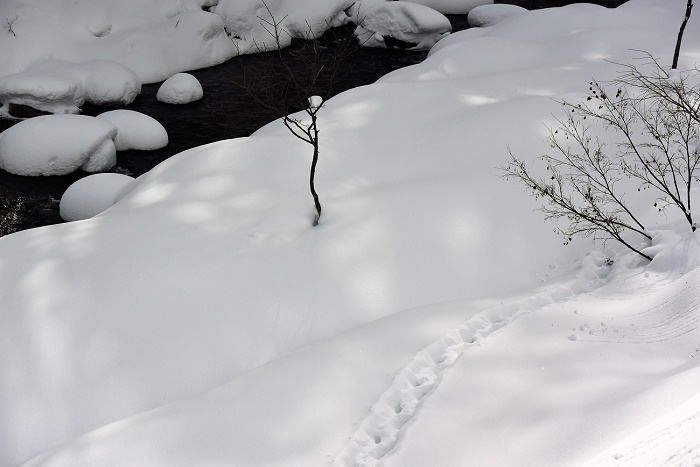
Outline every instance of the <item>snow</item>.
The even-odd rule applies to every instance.
[[[394,466],[446,465],[583,465],[628,431],[633,434],[640,426],[650,426],[600,457],[612,466],[626,457],[637,466],[648,451],[659,450],[652,465],[665,465],[665,459],[697,459],[697,388],[700,372],[696,362],[698,332],[696,310],[700,300],[699,255],[693,257],[696,266],[684,280],[668,281],[643,276],[644,266],[608,266],[599,252],[585,257],[580,269],[571,276],[521,295],[431,305],[398,313],[306,347],[261,366],[209,392],[104,426],[32,461],[27,466],[147,463],[153,465],[215,464],[223,459],[231,465],[340,466],[377,465],[377,457],[388,451],[381,465]],[[619,279],[638,291],[634,298],[620,298]],[[699,245],[700,237],[686,235],[681,243]],[[572,342],[565,337],[575,327],[580,339]],[[642,439],[664,440],[661,450]],[[666,415],[663,407],[683,409]]]
[[[129,105],[141,91],[141,84],[135,73],[121,64],[106,60],[94,60],[77,63],[55,60],[48,60],[34,65],[21,72],[8,75],[0,78],[0,116],[9,117],[9,104],[18,104],[53,113],[79,113],[79,109],[85,102],[97,105]]]
[[[62,219],[66,221],[73,221],[91,218],[104,211],[116,203],[127,191],[132,186],[134,178],[126,175],[114,173],[103,173],[87,176],[71,184],[60,199],[60,214]]]
[[[410,0],[414,3],[417,3],[431,8],[444,14],[467,14],[474,8],[484,5],[493,4],[493,0]]]
[[[0,76],[21,72],[31,66],[39,66],[48,60],[59,60],[79,63],[92,60],[107,60],[119,63],[136,73],[142,84],[161,81],[178,72],[216,65],[233,56],[236,51],[224,30],[220,16],[201,10],[215,3],[210,0],[123,0],[116,2],[109,0],[97,0],[89,2],[78,2],[71,0],[59,0],[48,2],[36,0],[5,0],[0,5],[0,18],[17,18],[13,24],[14,36],[3,29],[0,35]]]
[[[308,102],[309,106],[309,110],[316,111],[323,106],[324,99],[320,96],[315,95],[310,97],[309,96]]]
[[[330,27],[336,27],[347,23],[352,19],[345,11],[354,4],[356,0],[332,0],[320,2],[316,0],[272,0],[268,1],[256,0],[220,0],[212,11],[221,17],[238,54],[252,53],[276,48],[278,39],[282,47],[288,46],[293,38],[305,39],[318,37]],[[278,34],[275,38],[274,24],[278,24]]]
[[[293,38],[316,38],[330,28],[362,20],[359,15],[352,16],[360,3],[369,5],[371,1],[333,0],[321,2],[314,0],[124,0],[117,4],[109,0],[96,0],[88,3],[66,0],[43,2],[36,0],[8,0],[0,3],[0,17],[11,23],[0,35],[0,117],[11,117],[10,104],[20,104],[51,113],[77,113],[84,102],[125,106],[139,94],[141,84],[158,82],[182,72],[220,64],[237,55],[288,46]],[[409,2],[397,4],[373,1],[371,10],[361,12],[368,17],[369,37],[375,37],[364,45],[384,47],[382,34],[415,44],[415,49],[426,49],[450,31],[449,22],[435,10]],[[181,82],[186,90],[161,94],[162,101],[182,103],[197,99],[201,92],[194,83]],[[465,4],[451,0],[450,5]]]
[[[451,25],[448,19],[435,10],[415,3],[401,1],[397,2],[369,1],[364,0],[357,2],[351,11],[358,25],[354,33],[359,43],[368,47],[391,47],[390,39],[394,39],[408,44],[406,48],[413,50],[430,49],[435,43],[451,32]]]
[[[637,431],[631,436],[599,456],[589,464],[593,466],[621,466],[662,465],[672,467],[678,467],[692,465],[697,465],[700,460],[700,442],[697,435],[700,431],[700,395],[696,395],[666,415]]]
[[[168,135],[165,129],[158,121],[151,117],[142,113],[121,109],[101,113],[97,118],[108,122],[117,127],[118,132],[114,140],[117,151],[132,150],[155,150],[164,147],[168,144]]]
[[[404,435],[399,448],[383,459],[383,466],[424,465],[428,457],[438,465],[460,465],[466,458],[478,465],[493,463],[497,465],[581,465],[602,450],[622,433],[652,422],[667,410],[680,404],[697,393],[700,371],[692,356],[698,337],[697,318],[699,271],[695,270],[682,280],[663,286],[653,279],[636,281],[627,276],[640,290],[639,296],[621,301],[617,284],[611,290],[605,287],[563,302],[537,307],[536,313],[526,313],[487,339],[487,344],[468,348],[425,404],[419,418]],[[450,417],[446,411],[457,406],[470,421],[466,430],[460,417]],[[578,339],[574,341],[563,337],[574,328]],[[489,428],[488,422],[495,416],[501,423]],[[558,331],[547,333],[537,331],[549,327]],[[416,449],[420,445],[433,447],[431,451]],[[694,244],[699,240],[696,235],[686,240]],[[515,338],[518,343],[516,350],[511,346]],[[501,447],[507,438],[508,449]]]
[[[468,23],[470,27],[488,27],[499,23],[513,16],[522,14],[527,12],[528,10],[522,7],[516,5],[502,4],[498,4],[494,5],[485,5],[479,6],[468,12]]]
[[[177,154],[127,186],[118,202],[94,218],[12,234],[0,239],[0,464],[55,465],[380,465],[410,467],[422,465],[580,465],[588,462],[696,462],[699,369],[700,239],[672,213],[661,219],[647,205],[628,197],[656,231],[645,250],[655,256],[651,264],[616,247],[578,239],[566,248],[534,209],[540,205],[516,184],[499,179],[496,167],[508,161],[507,145],[530,164],[545,150],[546,127],[561,110],[555,99],[581,99],[591,78],[609,80],[642,49],[669,63],[685,1],[632,0],[616,10],[582,4],[521,14],[494,26],[452,34],[435,45],[426,61],[325,101],[318,113],[321,151],[315,182],[324,207],[319,227],[311,227],[314,211],[307,185],[311,151],[277,120],[249,137],[219,142]],[[700,29],[692,16],[681,52],[681,68],[692,68],[699,59]],[[319,18],[336,11],[330,2],[319,7]]]
[[[109,169],[116,164],[116,151],[114,140],[117,134],[117,127],[105,120],[79,115],[51,115],[38,117],[23,121],[0,133],[0,168],[14,174],[28,176],[42,176],[65,175],[79,169],[89,172],[97,172]]]
[[[160,87],[157,93],[156,97],[158,101],[170,104],[186,104],[203,98],[203,90],[198,80],[190,74],[186,73],[177,73],[166,80]]]

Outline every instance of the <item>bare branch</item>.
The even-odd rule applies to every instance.
[[[5,29],[15,37],[17,36],[14,30],[13,29],[14,24],[19,18],[19,14],[15,14],[14,18],[12,18],[4,17],[5,21],[4,25],[3,25]]]
[[[654,58],[647,54],[654,69],[650,72],[643,72],[634,65],[626,64],[619,78],[604,86],[594,80],[589,85],[590,94],[580,103],[561,102],[568,111],[567,119],[557,119],[558,128],[549,130],[548,145],[555,152],[538,158],[547,165],[548,178],[535,177],[521,160],[516,158],[509,149],[510,162],[500,169],[504,178],[520,180],[537,199],[542,198],[545,203],[540,209],[548,220],[566,220],[569,226],[557,230],[566,237],[566,244],[575,236],[590,236],[604,240],[614,240],[647,259],[651,259],[622,236],[627,231],[652,239],[637,215],[632,212],[625,200],[625,193],[619,190],[617,184],[624,178],[639,182],[639,191],[649,188],[658,193],[654,206],[661,212],[670,207],[681,210],[692,231],[696,230],[691,203],[691,192],[700,178],[700,71],[696,70],[680,73],[663,69]],[[620,137],[613,150],[609,150],[593,133],[584,121],[598,124]]]
[[[252,77],[244,68],[242,80],[234,83],[245,90],[260,106],[280,118],[290,133],[313,148],[309,185],[316,211],[313,226],[317,225],[321,214],[321,204],[315,188],[315,173],[319,157],[319,140],[318,113],[331,94],[335,83],[340,79],[346,59],[358,48],[353,36],[348,36],[330,47],[324,46],[315,40],[315,33],[311,25],[306,23],[305,39],[293,39],[283,24],[287,16],[277,20],[274,13],[267,3],[262,1],[267,14],[259,17],[261,25],[274,41],[253,42],[253,50],[257,52],[251,59],[256,60],[262,72]],[[287,43],[287,37],[292,40],[290,47],[282,54],[282,45]],[[305,112],[303,117],[298,116],[300,111]]]

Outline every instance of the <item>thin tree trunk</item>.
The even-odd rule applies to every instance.
[[[316,214],[313,223],[314,227],[318,225],[321,214],[321,206],[319,198],[317,193],[315,189],[315,185],[314,183],[316,166],[318,161],[319,153],[318,146],[318,142],[316,139],[316,143],[314,146],[314,152],[311,166],[310,175],[310,188],[314,202],[316,210]]]
[[[677,69],[679,56],[683,34],[686,26],[691,14],[693,6],[693,0],[688,0],[684,19],[681,25],[679,30],[676,44],[674,54],[672,65],[671,69]]]

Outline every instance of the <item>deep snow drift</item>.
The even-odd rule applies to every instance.
[[[31,176],[40,176],[65,175],[80,168],[88,172],[97,172],[109,169],[116,164],[116,149],[114,141],[118,131],[117,127],[106,120],[80,115],[51,115],[38,117],[23,121],[0,134],[0,168],[13,174]]]
[[[203,90],[201,85],[197,79],[192,75],[187,73],[177,73],[163,82],[158,91],[156,96],[158,101],[170,104],[186,104],[203,98]]]
[[[116,152],[127,150],[154,150],[168,145],[168,136],[164,127],[152,117],[138,112],[122,109],[104,112],[97,117],[78,115],[47,115],[24,120],[0,134],[0,168],[10,173],[27,176],[46,176],[65,175],[79,169],[89,172],[99,172],[112,168],[116,163]]]
[[[359,43],[369,47],[392,47],[391,41],[401,41],[403,47],[414,50],[430,49],[436,43],[451,32],[451,25],[448,19],[438,12],[428,7],[410,2],[388,2],[380,0],[372,1],[363,0],[356,3],[351,10],[351,16],[355,17],[358,25],[354,33]]]
[[[211,0],[126,0],[116,3],[110,0],[72,1],[7,0],[0,3],[0,19],[4,20],[0,34],[0,118],[26,118],[26,105],[35,111],[58,113],[77,113],[84,102],[99,104],[128,104],[138,94],[141,84],[162,81],[177,73],[220,64],[240,54],[254,53],[288,46],[293,39],[317,38],[330,28],[352,23],[356,24],[361,45],[390,48],[396,41],[418,50],[429,48],[450,32],[449,22],[440,12],[457,8],[465,13],[478,4],[492,2],[469,0],[426,0],[422,6],[411,2],[388,2],[381,0]]]
[[[516,184],[499,180],[497,166],[507,161],[507,144],[530,163],[544,151],[545,127],[562,108],[551,98],[581,99],[591,78],[609,79],[642,48],[668,64],[685,1],[634,0],[614,11],[587,4],[523,13],[489,28],[466,31],[441,40],[424,63],[391,74],[375,84],[337,95],[320,110],[321,152],[316,182],[325,210],[319,226],[312,229],[313,205],[308,190],[309,149],[276,121],[247,138],[219,142],[178,154],[128,186],[121,200],[95,218],[10,235],[0,240],[0,395],[0,463],[17,464],[65,442],[30,465],[370,465],[568,465],[628,458],[690,459],[697,453],[698,311],[700,306],[698,237],[673,218],[658,219],[646,201],[629,200],[653,224],[661,224],[651,246],[656,259],[649,265],[629,254],[577,240],[567,248],[533,210],[539,205]],[[694,16],[687,29],[680,67],[690,68],[700,61],[700,28]],[[643,445],[648,438],[661,441],[658,448]]]
[[[113,173],[101,173],[82,178],[69,186],[61,198],[59,206],[61,218],[66,221],[73,221],[87,219],[99,214],[112,206],[121,198],[123,193],[129,190],[130,186],[135,180],[131,177],[123,174]]]
[[[153,150],[161,148],[168,144],[168,135],[164,127],[157,121],[151,117],[142,113],[123,109],[118,109],[105,112],[97,116],[98,119],[106,121],[114,125],[118,131],[114,139],[115,146],[117,151],[134,150]]]
[[[91,60],[79,63],[50,59],[32,65],[23,71],[0,78],[0,101],[3,105],[0,109],[0,116],[5,116],[9,114],[11,104],[28,106],[41,111],[55,113],[79,113],[79,108],[85,103],[116,106],[130,104],[141,91],[141,82],[132,70],[116,62],[107,60]]]
[[[136,73],[142,83],[161,81],[179,71],[215,65],[233,56],[234,48],[224,30],[221,17],[201,9],[215,3],[210,0],[136,0],[76,2],[72,0],[59,0],[48,2],[37,0],[11,0],[0,3],[0,19],[11,20],[13,35],[5,27],[0,35],[0,76],[24,71],[29,65],[43,63],[48,56],[54,59],[80,63],[91,60],[107,60],[121,64]]]
[[[526,9],[516,5],[502,4],[497,4],[495,5],[481,5],[469,11],[468,16],[468,23],[470,27],[486,27],[493,26],[513,16],[526,13]]]

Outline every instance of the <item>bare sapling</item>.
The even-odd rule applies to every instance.
[[[321,217],[322,207],[315,183],[316,171],[320,156],[319,121],[319,113],[330,96],[335,82],[340,79],[344,61],[357,47],[353,38],[349,37],[336,41],[333,47],[324,47],[316,40],[312,27],[307,23],[306,37],[302,40],[292,39],[284,25],[287,16],[278,20],[264,1],[267,17],[259,17],[262,26],[271,38],[273,46],[255,43],[253,47],[258,67],[261,71],[252,76],[248,69],[244,69],[242,79],[235,83],[242,88],[263,108],[281,118],[286,128],[297,138],[312,146],[312,156],[309,179],[309,188],[313,199],[315,211],[312,225],[317,226]],[[290,41],[285,39],[291,39],[291,46],[283,52],[284,45]],[[301,111],[305,113],[303,117],[294,116]]]
[[[647,55],[644,71],[634,65],[627,64],[617,79],[605,86],[595,81],[590,82],[589,95],[580,103],[561,102],[567,110],[567,118],[557,119],[558,126],[550,129],[547,141],[552,152],[539,158],[545,164],[547,176],[537,176],[511,152],[509,164],[501,168],[503,177],[523,182],[535,197],[545,202],[540,209],[548,220],[559,220],[569,224],[556,230],[565,237],[567,243],[577,236],[614,240],[647,259],[652,260],[630,238],[629,234],[636,234],[636,238],[651,240],[651,235],[640,219],[640,214],[632,211],[628,197],[634,194],[625,192],[624,185],[636,187],[636,196],[650,189],[654,195],[653,206],[661,214],[670,209],[679,211],[693,232],[697,227],[693,214],[691,193],[700,181],[700,72],[696,69],[683,73],[662,68],[656,60]],[[616,135],[616,142],[609,147],[596,136],[601,129]]]

